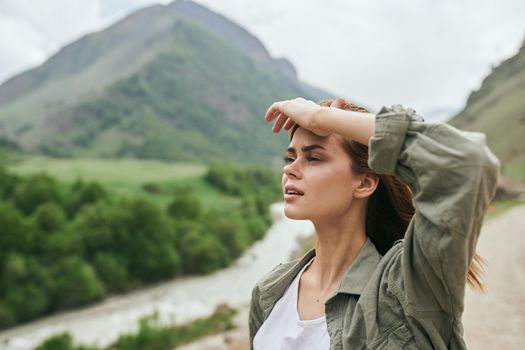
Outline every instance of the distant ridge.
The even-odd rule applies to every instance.
[[[194,2],[177,0],[167,5],[154,5],[135,12],[102,31],[86,35],[63,48],[40,66],[13,77],[0,86],[0,133],[27,150],[62,157],[128,157],[206,161],[227,158],[234,162],[259,162],[278,164],[286,141],[285,135],[274,136],[262,118],[264,111],[273,100],[302,96],[315,100],[333,95],[298,81],[294,66],[284,58],[273,59],[257,38],[230,20]]]
[[[486,77],[478,90],[471,93],[463,110],[458,113],[449,123],[463,129],[482,132],[486,134],[489,145],[502,162],[502,174],[516,180],[525,181],[525,41],[518,53],[504,61],[492,70],[491,74]]]

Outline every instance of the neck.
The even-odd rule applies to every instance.
[[[355,259],[366,240],[366,235],[364,219],[364,215],[349,215],[338,220],[333,219],[314,222],[314,226],[316,231],[316,239],[315,246],[316,256],[310,267],[320,291],[325,291],[337,287],[345,272]]]

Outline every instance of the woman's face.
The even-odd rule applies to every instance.
[[[361,180],[359,176],[353,174],[351,170],[351,159],[340,143],[340,137],[333,134],[326,137],[319,136],[300,126],[296,131],[288,147],[282,179],[282,186],[285,206],[284,211],[288,218],[300,220],[323,220],[340,217],[348,212],[352,203],[354,190],[359,184]],[[290,185],[303,194],[287,194]]]

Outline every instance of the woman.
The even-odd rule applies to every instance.
[[[272,131],[288,130],[290,139],[282,179],[286,216],[293,219],[313,221],[316,234],[316,246],[300,259],[280,265],[261,278],[253,289],[249,319],[251,346],[255,349],[465,349],[461,319],[466,281],[475,286],[481,287],[474,251],[484,214],[495,193],[500,163],[486,146],[484,135],[457,130],[449,125],[427,123],[411,109],[398,105],[382,108],[377,115],[339,99],[318,104],[300,98],[274,103],[264,117],[269,122],[276,119]]]

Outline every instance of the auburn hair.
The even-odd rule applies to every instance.
[[[377,176],[379,180],[377,187],[373,194],[369,197],[366,210],[365,227],[367,236],[371,239],[379,253],[383,255],[392,247],[395,241],[403,238],[415,211],[413,203],[413,194],[408,186],[391,175],[379,174],[368,167],[368,146],[355,141],[342,138],[342,145],[345,150],[352,160],[352,171],[356,174],[369,174]],[[478,254],[474,254],[466,279],[467,284],[475,289],[484,290],[481,277],[483,270],[484,261]],[[345,110],[368,113],[368,110],[353,103],[345,102],[345,105],[340,108]],[[334,100],[326,99],[318,102],[319,106],[330,107]],[[290,141],[299,125],[295,123],[288,133]]]

